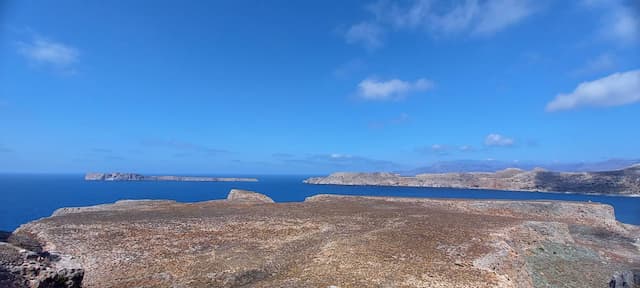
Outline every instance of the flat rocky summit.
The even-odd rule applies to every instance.
[[[84,179],[87,181],[169,181],[192,182],[256,182],[259,180],[255,178],[231,177],[213,177],[191,176],[149,176],[133,173],[128,173],[112,172],[110,173],[86,173]]]
[[[640,196],[640,165],[635,165],[625,169],[612,171],[596,172],[554,172],[537,169],[528,171],[512,168],[493,173],[487,172],[447,173],[421,174],[410,177],[405,177],[392,173],[352,173],[346,172],[334,173],[326,177],[315,177],[307,179],[303,182],[310,184],[353,185],[425,187],[481,189],[527,191],[552,192],[567,192],[591,194],[602,194]]]
[[[235,190],[225,200],[190,203],[167,201],[123,201],[113,204],[58,210],[54,216],[23,225],[9,237],[9,242],[38,244],[44,250],[74,257],[84,270],[83,287],[633,287],[640,276],[640,227],[620,223],[615,220],[612,207],[595,203],[531,201],[454,200],[318,195],[297,203],[272,203],[268,197],[254,192]]]

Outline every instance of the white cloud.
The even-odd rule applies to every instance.
[[[38,38],[29,43],[25,42],[18,42],[18,52],[34,63],[48,65],[58,68],[65,69],[70,67],[78,61],[79,53],[77,49],[65,44],[44,39]]]
[[[631,71],[616,73],[593,81],[580,83],[572,93],[564,94],[558,94],[555,99],[547,104],[546,110],[551,112],[555,111],[572,109],[583,106],[603,107],[624,105],[640,101],[640,69]]]
[[[337,153],[334,153],[329,155],[329,157],[332,159],[349,159],[353,157],[352,155],[341,154]]]
[[[498,134],[493,133],[486,136],[485,141],[485,145],[488,146],[511,146],[515,144],[515,143],[514,139]]]
[[[614,41],[621,44],[629,44],[640,40],[640,17],[637,5],[633,0],[629,5],[625,5],[625,2],[620,0],[584,0],[583,4],[588,7],[595,10],[602,11],[603,15],[600,24],[599,34],[604,38]],[[632,6],[636,4],[636,8]]]
[[[629,43],[637,41],[640,36],[640,22],[637,14],[629,8],[620,6],[613,9],[610,15],[607,16],[608,20],[605,20],[604,34],[619,40]]]
[[[475,151],[475,148],[473,146],[469,145],[463,145],[459,147],[459,150],[465,152],[470,152]]]
[[[368,22],[361,22],[350,27],[345,34],[345,38],[348,44],[361,44],[370,49],[374,49],[380,47],[382,44],[383,32],[382,28],[378,25],[374,23]]]
[[[472,0],[451,2],[439,0],[412,0],[406,5],[400,5],[396,3],[382,0],[371,6],[371,11],[375,14],[377,22],[387,24],[397,29],[423,29],[438,35],[444,35],[455,34],[492,35],[520,22],[538,10],[533,0],[488,0],[484,1]]]
[[[362,99],[369,100],[397,100],[401,99],[409,93],[426,91],[430,89],[434,86],[433,82],[425,78],[421,78],[413,82],[410,82],[397,79],[393,79],[386,81],[379,81],[371,78],[367,78],[358,84],[358,94]]]
[[[572,75],[586,75],[600,72],[609,70],[615,67],[615,60],[614,56],[608,53],[604,53],[595,58],[590,60],[582,67],[573,71]]]
[[[431,146],[431,150],[435,151],[436,152],[444,151],[448,149],[448,147],[444,145],[438,144],[434,144]]]
[[[532,2],[525,0],[492,0],[486,2],[481,6],[477,16],[477,22],[473,32],[479,34],[493,34],[502,30],[521,21],[530,15],[536,10]]]

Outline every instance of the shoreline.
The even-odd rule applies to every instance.
[[[504,189],[494,189],[475,187],[448,187],[426,186],[418,186],[396,185],[370,184],[345,184],[323,183],[310,183],[303,181],[304,184],[311,185],[339,186],[346,186],[369,187],[383,187],[406,188],[416,188],[439,189],[449,189],[472,190],[497,191],[500,192],[523,192],[538,193],[561,194],[595,196],[621,197],[640,198],[640,194],[619,194],[597,193],[570,192],[552,191],[530,190],[520,190],[512,189],[508,190]]]

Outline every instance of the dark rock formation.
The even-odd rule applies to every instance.
[[[358,185],[391,186],[424,187],[483,189],[525,191],[556,192],[565,192],[593,194],[629,195],[640,196],[640,164],[622,170],[599,172],[582,172],[576,173],[554,172],[537,169],[526,171],[511,168],[493,173],[483,172],[430,174],[420,174],[413,177],[405,177],[390,173],[335,173],[325,177],[308,178],[304,182],[310,184]]]
[[[629,271],[618,272],[614,274],[609,284],[609,288],[640,288],[640,270],[627,270]]]
[[[42,251],[32,251],[18,245],[23,244],[23,239],[14,239],[12,235],[5,239],[10,242],[0,242],[0,287],[7,288],[21,288],[25,287],[34,288],[81,288],[84,275],[84,271],[73,257]]]
[[[23,225],[11,235],[36,240],[44,251],[58,251],[66,255],[75,255],[86,272],[83,285],[89,287],[434,287],[608,287],[612,280],[629,282],[629,273],[615,274],[619,271],[637,271],[640,267],[640,228],[616,222],[611,206],[594,203],[550,201],[521,201],[426,199],[318,195],[297,203],[272,203],[268,197],[252,192],[235,190],[225,200],[190,203],[166,201],[120,201],[115,204],[60,210],[53,216]]]
[[[205,177],[183,176],[148,176],[132,173],[120,173],[116,172],[114,173],[87,173],[84,179],[88,181],[172,181],[195,182],[256,182],[259,180],[255,178],[220,177]]]

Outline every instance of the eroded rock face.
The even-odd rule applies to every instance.
[[[228,195],[227,200],[234,202],[241,202],[262,203],[275,203],[271,198],[263,194],[251,191],[238,189],[232,189]]]
[[[615,273],[609,283],[609,288],[640,288],[640,270],[629,270]]]
[[[0,242],[0,287],[7,288],[77,288],[81,287],[82,282],[84,275],[84,271],[73,257],[54,253],[30,251],[9,243],[4,242]]]
[[[76,209],[71,213],[62,213],[21,226],[14,234],[42,243],[42,249],[76,256],[86,272],[83,285],[89,287],[419,287],[607,287],[618,271],[637,271],[640,267],[640,228],[615,222],[610,205],[548,201],[513,201],[424,199],[319,195],[298,203],[278,203],[266,205],[247,205],[247,203],[272,203],[266,196],[245,191],[232,191],[227,200],[195,203],[157,202],[122,202],[97,208]]]

